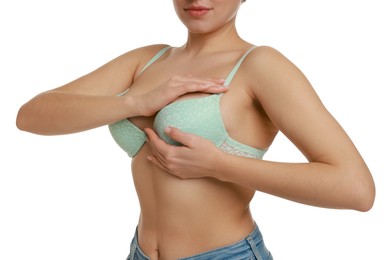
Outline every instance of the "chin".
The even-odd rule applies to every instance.
[[[212,26],[209,24],[205,25],[199,24],[195,24],[197,25],[186,25],[187,30],[191,33],[196,34],[206,34],[211,33],[217,30],[218,30],[218,26]]]

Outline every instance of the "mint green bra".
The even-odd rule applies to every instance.
[[[220,149],[225,152],[235,155],[253,158],[262,159],[263,155],[265,154],[266,150],[257,149],[241,143],[231,138],[225,128],[220,109],[220,99],[223,94],[212,94],[207,96],[198,98],[180,100],[167,105],[160,110],[156,115],[153,127],[159,136],[169,144],[181,145],[170,138],[164,133],[164,129],[169,126],[175,127],[184,132],[191,133],[205,138],[211,141]],[[116,142],[130,157],[134,157],[142,147],[146,140],[146,134],[140,129],[127,119],[124,119],[108,126],[113,138]],[[251,47],[241,58],[234,67],[226,79],[224,86],[228,87],[238,69],[245,58],[255,47]],[[167,51],[171,47],[167,46],[159,52],[146,64],[141,73],[152,64]]]

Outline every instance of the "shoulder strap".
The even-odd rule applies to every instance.
[[[169,49],[171,48],[171,46],[167,46],[162,49],[154,56],[152,58],[142,69],[140,73],[137,76],[141,75],[144,71],[145,70],[157,60]],[[116,95],[118,96],[122,96],[128,92],[129,90],[129,88],[119,94]]]
[[[231,82],[239,68],[241,64],[246,57],[251,51],[257,47],[258,46],[254,46],[250,48],[241,58],[233,68],[229,74],[225,81],[224,86],[227,87],[229,86]]]
[[[146,69],[161,57],[167,50],[171,48],[171,46],[167,46],[162,49],[154,56],[152,58],[142,69],[140,73],[138,75],[142,74]]]

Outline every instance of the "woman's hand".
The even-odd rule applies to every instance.
[[[179,178],[184,179],[208,177],[216,178],[215,166],[217,165],[219,159],[223,153],[210,141],[199,136],[182,132],[178,128],[168,127],[165,131],[169,137],[183,144],[183,146],[176,146],[168,144],[157,136],[158,135],[150,128],[144,129],[148,136],[148,142],[152,148],[153,154],[148,156],[148,159],[160,168],[169,173]]]
[[[213,94],[225,92],[229,89],[223,86],[225,80],[221,79],[197,77],[189,75],[187,76],[174,76],[164,83],[158,87],[143,95],[135,97],[135,100],[139,109],[141,115],[146,116],[151,116],[153,115],[162,108],[175,100],[179,97],[187,93],[200,92],[211,93]]]

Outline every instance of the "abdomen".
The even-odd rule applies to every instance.
[[[255,192],[230,183],[226,183],[210,178],[206,178],[182,180],[167,173],[155,166],[145,157],[152,152],[146,143],[137,156],[133,158],[132,166],[133,177],[140,203],[141,213],[139,228],[139,241],[143,250],[152,252],[159,251],[160,256],[165,254],[169,258],[178,258],[209,250],[236,242],[249,234],[253,225],[249,210],[249,203]]]

